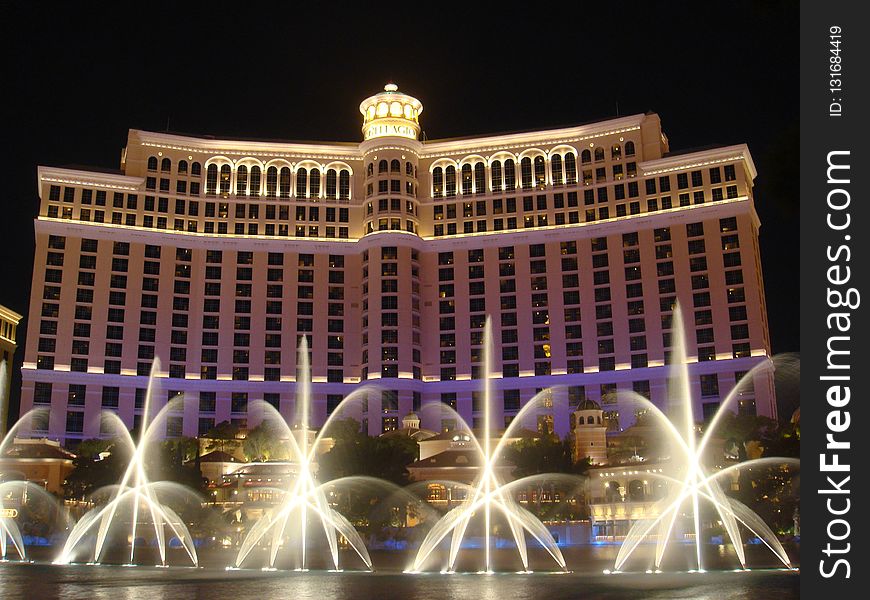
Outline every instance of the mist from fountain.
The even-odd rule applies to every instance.
[[[297,423],[298,439],[281,415],[269,404],[262,405],[272,421],[282,427],[289,444],[291,460],[298,470],[285,489],[277,491],[283,494],[282,503],[276,509],[260,518],[250,530],[243,541],[235,562],[236,568],[240,568],[252,551],[266,539],[269,547],[268,569],[273,569],[280,549],[290,545],[287,540],[295,541],[300,554],[299,570],[307,569],[308,522],[309,514],[319,521],[329,547],[330,557],[335,570],[339,570],[339,535],[344,538],[370,571],[372,562],[362,538],[351,523],[341,514],[330,506],[327,493],[331,487],[362,478],[345,478],[322,484],[317,481],[315,470],[317,449],[322,445],[330,426],[349,404],[368,398],[369,388],[359,388],[343,399],[333,411],[312,441],[308,440],[311,427],[311,392],[310,365],[307,338],[303,335],[298,352],[300,359],[297,375]]]
[[[787,568],[791,568],[789,557],[774,533],[758,515],[738,501],[725,495],[719,481],[739,470],[775,466],[799,467],[799,460],[786,458],[767,458],[747,460],[714,472],[704,465],[703,456],[723,416],[729,412],[742,391],[757,373],[774,368],[774,363],[770,360],[759,363],[745,375],[722,401],[716,413],[710,420],[700,441],[697,437],[682,313],[677,305],[673,318],[674,342],[667,400],[669,416],[646,398],[631,391],[619,396],[636,403],[654,419],[670,444],[670,474],[648,472],[649,477],[664,481],[667,485],[667,496],[654,507],[655,518],[635,521],[620,548],[614,566],[614,571],[621,571],[642,541],[652,536],[656,536],[655,571],[659,570],[673,534],[677,519],[684,506],[688,505],[694,533],[694,549],[697,571],[703,572],[700,504],[702,500],[714,507],[734,548],[742,568],[746,569],[746,558],[740,530],[741,525],[758,538]]]
[[[194,493],[179,484],[161,481],[151,482],[146,473],[146,461],[150,444],[161,437],[158,428],[165,425],[166,414],[177,408],[182,399],[177,398],[169,402],[150,419],[156,383],[156,374],[159,370],[159,361],[155,359],[149,377],[138,440],[134,440],[118,416],[112,412],[103,413],[103,418],[109,419],[119,434],[121,442],[128,446],[132,454],[130,461],[118,485],[104,491],[110,494],[111,500],[104,505],[95,507],[85,513],[72,530],[54,564],[71,564],[89,541],[91,535],[96,534],[92,562],[99,565],[107,549],[110,534],[117,534],[117,528],[122,527],[125,518],[129,517],[131,531],[130,538],[129,565],[135,564],[139,524],[147,524],[150,516],[150,525],[156,539],[161,566],[166,566],[167,528],[179,542],[193,565],[198,566],[198,559],[192,536],[182,519],[167,505],[161,501],[161,497],[171,494],[188,495]]]
[[[424,569],[430,556],[447,536],[451,535],[448,558],[444,571],[454,572],[457,558],[471,520],[481,512],[483,518],[484,572],[493,573],[492,555],[493,537],[492,524],[494,509],[506,520],[522,562],[524,571],[530,570],[525,533],[530,534],[549,554],[562,570],[566,570],[566,563],[557,544],[552,535],[538,518],[519,504],[512,495],[513,488],[523,486],[539,476],[523,478],[505,484],[496,469],[496,464],[512,434],[521,426],[526,416],[542,407],[544,400],[551,397],[549,389],[542,391],[525,404],[493,448],[491,415],[492,391],[492,332],[491,318],[487,318],[484,330],[483,380],[483,444],[476,438],[467,424],[455,411],[450,411],[456,420],[469,432],[469,436],[482,461],[482,472],[468,491],[466,498],[461,505],[450,510],[434,524],[425,537],[408,572],[418,572]]]

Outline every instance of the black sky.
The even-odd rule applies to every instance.
[[[198,8],[151,3],[135,4],[134,13],[85,12],[84,3],[55,4],[34,3],[6,8],[3,15],[4,99],[11,102],[3,123],[7,152],[0,265],[0,304],[27,313],[34,241],[32,220],[38,209],[36,165],[86,165],[116,169],[129,128],[222,136],[295,140],[360,141],[358,103],[391,80],[423,102],[422,124],[428,139],[563,126],[652,110],[659,114],[673,151],[714,144],[748,143],[758,169],[754,199],[762,222],[761,245],[773,352],[799,351],[798,75],[798,2],[654,3],[613,2],[603,9],[572,2],[526,3],[515,12],[503,13],[505,2],[478,13],[470,10],[471,3],[380,3],[353,15],[332,4],[312,5],[310,13],[296,3],[211,3]]]

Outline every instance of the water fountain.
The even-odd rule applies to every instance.
[[[319,521],[329,547],[330,557],[335,570],[339,570],[339,535],[345,539],[368,569],[372,569],[372,562],[361,536],[346,518],[330,506],[326,494],[330,486],[342,485],[341,479],[324,484],[318,483],[315,472],[316,452],[323,441],[330,424],[342,413],[343,407],[366,396],[368,389],[359,388],[342,400],[329,417],[313,440],[309,439],[311,411],[311,387],[307,340],[303,335],[299,348],[300,364],[297,379],[297,437],[278,412],[268,404],[263,405],[270,417],[285,430],[290,449],[291,459],[298,470],[296,477],[290,480],[286,489],[278,491],[283,494],[283,500],[276,510],[261,517],[249,531],[242,544],[235,562],[237,568],[243,564],[254,549],[268,536],[269,554],[268,568],[273,569],[280,548],[287,546],[285,539],[295,540],[300,553],[299,570],[305,570],[307,566],[308,522],[310,515]]]
[[[613,569],[620,572],[641,543],[652,536],[656,537],[654,568],[659,571],[680,511],[688,504],[694,535],[694,550],[697,572],[703,572],[700,502],[705,501],[714,507],[734,548],[742,568],[746,569],[746,558],[740,530],[741,525],[758,538],[787,568],[791,568],[789,557],[772,530],[756,513],[735,499],[727,497],[719,482],[739,470],[780,465],[796,466],[800,464],[796,459],[770,458],[747,460],[713,472],[703,464],[702,458],[722,417],[730,410],[743,387],[739,382],[723,400],[718,410],[709,422],[701,439],[697,440],[683,322],[679,306],[674,309],[674,346],[668,395],[668,408],[670,417],[644,397],[633,393],[624,395],[648,411],[661,427],[661,431],[671,445],[670,474],[649,473],[649,476],[667,482],[668,494],[656,507],[657,517],[634,522],[619,551]],[[758,365],[744,376],[744,381],[750,380],[760,370],[773,368],[770,360]]]
[[[117,415],[110,412],[104,414],[114,425],[121,437],[121,442],[128,446],[132,452],[132,456],[120,482],[112,492],[110,501],[104,505],[95,507],[85,513],[72,530],[54,564],[69,564],[76,560],[80,551],[89,541],[90,535],[96,534],[91,562],[99,564],[107,548],[108,535],[124,524],[122,516],[129,517],[131,530],[130,539],[129,564],[133,566],[137,547],[137,534],[140,524],[146,524],[148,517],[156,539],[161,566],[166,566],[167,528],[179,542],[194,566],[198,565],[197,553],[191,535],[182,519],[168,506],[160,501],[161,495],[174,493],[185,494],[193,493],[182,486],[169,482],[151,482],[146,473],[146,458],[150,443],[159,437],[158,427],[165,424],[165,415],[176,408],[180,399],[175,399],[164,406],[150,419],[159,361],[155,360],[149,377],[138,440],[134,440]]]
[[[0,560],[6,561],[10,542],[21,560],[27,560],[23,534],[16,519],[20,517],[22,508],[40,504],[49,509],[48,513],[65,517],[61,511],[57,499],[40,486],[32,482],[21,480],[0,481]],[[47,408],[37,408],[25,413],[0,441],[0,459],[7,456],[11,445],[15,443],[19,429],[25,425],[29,426],[35,416],[47,416]],[[64,527],[68,519],[62,518]]]
[[[524,572],[530,569],[525,535],[526,531],[545,549],[562,570],[566,570],[566,563],[557,544],[552,535],[538,518],[517,503],[512,494],[513,489],[528,483],[530,478],[522,478],[506,484],[502,481],[495,468],[507,440],[530,412],[540,408],[543,400],[550,395],[546,390],[538,394],[521,409],[493,448],[492,443],[491,403],[492,393],[492,350],[491,321],[488,317],[484,330],[483,389],[483,444],[470,435],[482,461],[482,472],[470,489],[466,499],[461,505],[449,511],[428,531],[408,571],[420,572],[432,553],[450,533],[450,547],[445,571],[452,573],[470,521],[481,512],[483,517],[484,572],[493,573],[492,553],[493,539],[492,526],[493,510],[498,511],[507,522],[522,561]],[[464,423],[460,417],[456,414],[457,422]],[[470,432],[470,428],[465,423],[464,428]]]

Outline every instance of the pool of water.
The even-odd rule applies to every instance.
[[[320,570],[297,572],[284,570],[266,571],[255,568],[228,571],[222,566],[231,562],[232,552],[211,551],[202,553],[200,569],[175,566],[169,568],[77,565],[51,566],[49,549],[31,551],[32,563],[0,562],[0,598],[22,598],[75,600],[139,600],[180,599],[238,600],[242,598],[273,599],[417,599],[464,598],[503,600],[517,598],[636,600],[682,599],[739,600],[762,597],[768,600],[799,599],[799,573],[771,568],[775,566],[760,549],[746,548],[753,571],[735,573],[733,550],[712,545],[705,547],[706,574],[690,573],[692,547],[674,547],[669,565],[673,572],[647,573],[643,551],[634,566],[637,572],[605,575],[603,570],[612,566],[617,546],[588,546],[563,549],[571,572],[557,574],[540,549],[531,549],[533,574],[507,572],[494,574],[461,573],[445,575],[439,573],[409,574],[401,573],[412,557],[406,552],[372,552],[376,572],[346,571],[337,573]],[[473,571],[480,561],[474,549],[467,550],[457,567]],[[510,565],[512,552],[499,550],[494,557],[497,564]],[[174,565],[184,565],[183,557],[176,550],[168,556]]]
[[[554,574],[550,573],[477,575],[405,574],[394,572],[266,572],[251,570],[228,571],[209,568],[201,569],[104,566],[63,566],[7,563],[0,565],[0,597],[75,600],[142,600],[200,598],[216,600],[248,598],[312,600],[378,598],[468,598],[502,600],[510,598],[546,598],[550,600],[581,598],[608,600],[650,600],[683,598],[718,600],[738,600],[763,597],[768,600],[799,598],[799,575],[793,572],[762,570],[748,572],[666,573],[656,574],[632,573],[608,575],[585,573]]]

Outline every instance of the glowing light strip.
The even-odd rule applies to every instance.
[[[561,225],[538,226],[534,227],[492,231],[464,233],[439,236],[421,236],[424,241],[443,240],[450,240],[460,238],[514,233],[512,234],[535,231],[545,231],[566,229],[612,223],[642,217],[650,217],[658,215],[674,213],[679,211],[702,208],[706,208],[750,200],[748,196],[744,195],[734,198],[720,200],[685,206],[678,206],[668,209],[664,209],[601,219],[579,223],[568,223]]]
[[[734,161],[744,161],[746,157],[742,154],[724,158],[692,163],[682,163],[677,166],[647,171],[643,169],[643,162],[638,165],[640,170],[642,170],[644,175],[655,175],[694,168]],[[719,184],[711,184],[715,186]]]
[[[415,150],[408,146],[377,146],[368,150],[364,153],[363,157],[367,157],[371,154],[383,150],[395,150],[412,153],[420,159],[420,154]]]
[[[304,160],[312,156],[316,156],[323,159],[338,160],[363,160],[358,152],[343,154],[328,153],[323,151],[311,150],[306,152],[300,151],[293,152],[281,151],[270,152],[251,150],[219,148],[205,146],[200,148],[189,146],[184,146],[143,141],[138,144],[144,147],[160,148],[170,150],[220,155],[231,154],[241,157],[249,156],[257,157],[295,158]]]
[[[285,242],[307,240],[318,242],[338,242],[345,243],[358,241],[362,238],[337,238],[315,237],[277,236],[234,234],[226,234],[180,231],[172,229],[161,229],[120,224],[105,223],[39,216],[36,220],[54,223],[124,229],[132,231],[148,232],[160,234],[171,234],[198,237],[221,239],[233,238],[238,239],[265,240],[272,240]],[[397,230],[392,233],[400,232]]]
[[[565,370],[555,370],[549,375],[535,375],[533,370],[521,371],[519,377],[524,378],[569,377],[573,375],[598,374],[605,377],[614,371],[600,371],[598,365],[592,365],[584,367],[584,372],[570,375]],[[22,371],[39,371],[45,373],[55,372],[62,373],[73,373],[68,365],[56,364],[53,369],[38,369],[35,362],[24,362],[21,367]],[[439,376],[428,375],[423,377],[422,383],[447,383],[451,381],[472,381],[471,374],[458,374],[455,380],[448,380],[442,381]],[[120,374],[110,374],[104,373],[102,367],[93,367],[88,369],[87,374],[94,375],[102,375],[106,377],[144,377],[133,373],[128,373],[126,369]],[[253,376],[247,380],[232,380],[232,374],[218,374],[216,381],[233,381],[242,385],[247,382],[264,383],[264,379],[257,379]],[[639,370],[666,367],[662,359],[650,360],[647,367],[631,369],[630,364],[619,364],[624,368],[619,370]],[[315,377],[312,381],[318,383],[360,383],[365,382],[358,377],[345,377],[343,382],[329,382],[325,376]],[[712,364],[716,364],[725,360],[741,360],[748,357],[733,358],[731,353],[718,354]],[[751,349],[751,358],[768,357],[768,351],[763,348]],[[295,377],[291,375],[282,375],[279,382],[296,382]],[[168,370],[154,373],[155,378],[169,378]],[[186,377],[183,381],[199,381],[203,382],[214,381],[210,379],[202,379],[197,376],[191,378]],[[688,356],[687,363],[700,364],[696,356]],[[503,373],[493,372],[490,377],[497,379],[504,379]],[[368,379],[381,379],[381,373],[370,373]]]
[[[510,149],[511,148],[532,148],[539,145],[560,144],[565,144],[581,142],[592,139],[614,135],[619,133],[623,133],[640,130],[640,125],[635,125],[622,128],[614,129],[599,133],[589,134],[577,137],[554,138],[539,138],[526,142],[503,143],[500,145],[484,145],[477,148],[459,148],[456,150],[450,150],[446,149],[438,153],[434,152],[429,154],[421,154],[420,157],[426,159],[436,157],[443,157],[444,153],[455,154],[466,152],[496,152]],[[424,145],[449,144],[450,142],[434,140],[430,142],[424,142]],[[472,144],[475,140],[469,140]],[[547,132],[540,132],[544,134]]]
[[[39,178],[43,182],[67,184],[71,185],[90,186],[100,187],[110,189],[133,191],[138,191],[141,187],[141,183],[137,186],[126,186],[104,183],[95,180],[73,179],[68,179],[43,176]],[[144,178],[139,178],[143,184],[145,180]]]

